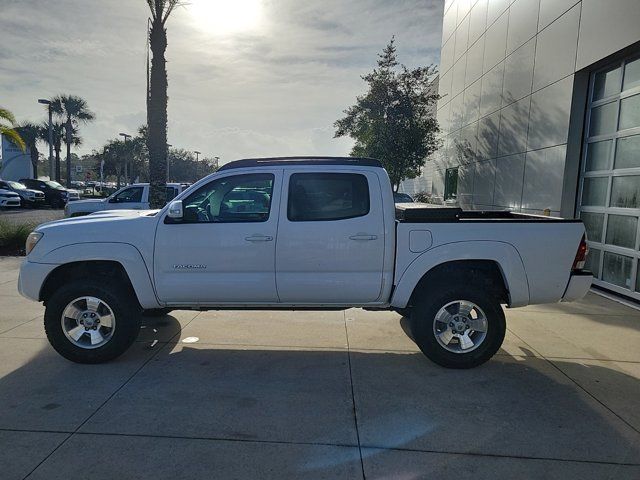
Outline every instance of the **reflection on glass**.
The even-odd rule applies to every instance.
[[[587,257],[585,264],[585,269],[590,270],[593,274],[595,278],[599,278],[600,270],[600,257],[601,253],[600,250],[590,248]]]
[[[624,288],[631,289],[631,282],[632,258],[627,256],[617,254],[609,252],[604,252],[602,276],[602,280]]]
[[[613,177],[612,183],[611,202],[611,207],[628,208],[640,208],[640,176],[621,176],[619,177]]]
[[[609,156],[612,140],[602,141],[588,144],[587,150],[586,163],[585,165],[586,171],[603,170],[609,170]]]
[[[605,206],[607,189],[607,177],[590,177],[584,179],[582,197],[582,206]]]
[[[591,136],[607,134],[615,132],[616,128],[616,101],[593,108],[591,111],[589,134]]]
[[[624,81],[623,90],[627,90],[636,87],[640,86],[640,58],[626,64],[625,69],[625,76]]]
[[[604,214],[602,213],[581,212],[580,217],[584,224],[588,240],[596,242],[602,242],[602,234],[604,218]]]
[[[620,90],[620,85],[621,67],[616,67],[618,68],[596,74],[594,84],[593,101],[618,93]]]
[[[607,226],[606,243],[612,245],[628,248],[635,248],[638,217],[622,215],[608,215]]]
[[[620,113],[620,120],[619,129],[621,130],[640,126],[640,95],[633,95],[635,96],[628,97],[621,100]]]
[[[615,169],[640,167],[640,134],[617,139],[615,158]]]

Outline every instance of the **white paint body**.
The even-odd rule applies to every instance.
[[[431,269],[446,262],[461,260],[491,260],[498,265],[508,291],[510,307],[578,299],[588,292],[591,275],[572,275],[572,266],[584,229],[581,222],[536,219],[516,222],[484,220],[431,223],[396,222],[392,188],[383,168],[352,165],[285,165],[225,169],[201,180],[180,194],[177,199],[183,198],[204,184],[224,176],[254,173],[272,173],[274,180],[269,220],[257,223],[221,223],[177,224],[165,223],[168,206],[159,211],[118,210],[47,223],[36,229],[44,235],[22,264],[18,289],[25,297],[41,301],[41,287],[54,269],[69,262],[107,260],[119,262],[127,272],[142,307],[146,309],[165,307],[183,308],[262,307],[306,308],[351,307],[404,308],[421,278]],[[370,209],[367,215],[342,220],[310,222],[292,222],[287,219],[288,181],[292,174],[302,172],[354,172],[366,175],[370,197]]]
[[[64,212],[66,217],[85,215],[97,212],[109,210],[147,210],[150,208],[149,201],[149,183],[139,183],[126,186],[118,190],[108,197],[103,199],[96,199],[78,200],[66,204]],[[139,187],[143,188],[140,202],[118,202],[117,199],[120,194],[126,190]],[[166,187],[175,189],[176,196],[184,190],[184,185],[177,183],[169,183]]]

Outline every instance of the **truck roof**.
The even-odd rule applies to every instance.
[[[383,168],[379,160],[363,157],[333,157],[311,156],[293,156],[291,157],[251,158],[238,160],[230,162],[221,166],[218,170],[219,171],[250,167],[301,165],[353,165]]]

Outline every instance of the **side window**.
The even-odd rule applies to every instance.
[[[126,189],[115,195],[114,199],[116,203],[133,202],[133,203],[142,201],[143,187],[132,187]]]
[[[167,203],[174,199],[177,195],[177,189],[174,187],[166,187],[166,201]]]
[[[293,222],[302,221],[326,221],[346,219],[367,215],[370,208],[368,183],[366,178],[363,174],[340,173],[299,173],[291,175],[289,183],[289,190],[287,212],[288,219]]]
[[[273,191],[274,174],[247,174],[224,177],[213,181],[201,187],[183,201],[183,219],[181,223],[216,223],[249,222],[263,222],[268,221]]]

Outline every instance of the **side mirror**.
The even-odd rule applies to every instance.
[[[183,204],[181,200],[175,200],[170,203],[168,208],[167,217],[176,220],[183,218]]]

